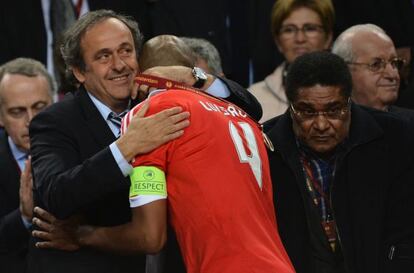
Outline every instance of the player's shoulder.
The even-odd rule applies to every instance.
[[[176,98],[193,98],[198,97],[201,95],[199,93],[194,91],[181,89],[164,89],[162,90],[156,90],[150,93],[151,94],[147,97],[151,100],[160,101],[169,101]]]

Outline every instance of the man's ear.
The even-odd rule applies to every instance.
[[[75,67],[73,67],[72,70],[73,73],[76,78],[79,82],[83,84],[85,80],[85,78],[84,74],[79,68]]]

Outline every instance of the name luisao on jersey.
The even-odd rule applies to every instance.
[[[230,116],[230,115],[234,117],[243,117],[243,118],[247,117],[247,114],[241,110],[237,108],[233,105],[230,104],[226,107],[228,108],[209,102],[204,101],[199,101],[199,102],[203,107],[205,109],[208,111],[210,111],[219,112],[226,116]]]

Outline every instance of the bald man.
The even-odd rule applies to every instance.
[[[400,82],[399,70],[403,67],[405,61],[398,57],[394,44],[390,37],[386,34],[384,30],[377,26],[372,24],[362,24],[350,27],[338,36],[332,48],[332,52],[343,58],[347,63],[351,72],[353,85],[352,94],[352,99],[355,103],[380,110],[399,113],[401,112],[405,117],[414,115],[414,111],[393,106],[398,97],[398,93]]]

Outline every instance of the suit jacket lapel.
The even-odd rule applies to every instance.
[[[2,170],[0,174],[1,176],[1,184],[0,186],[4,188],[5,192],[7,192],[10,197],[12,196],[18,200],[18,195],[20,184],[19,186],[20,176],[20,170],[17,163],[14,158],[10,150],[7,138],[7,134],[3,131],[0,135],[0,169]]]
[[[84,113],[86,124],[89,130],[99,144],[103,146],[107,146],[116,140],[116,138],[110,129],[106,121],[102,116],[88,95],[86,90],[82,86],[77,95],[80,101],[81,106]]]

